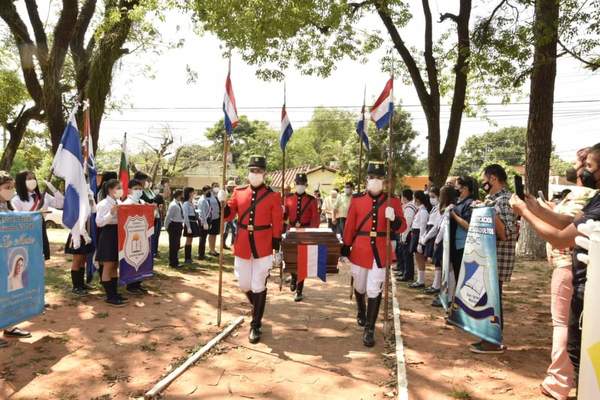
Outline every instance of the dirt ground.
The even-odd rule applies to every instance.
[[[33,338],[11,342],[10,347],[0,350],[0,399],[122,399],[139,398],[175,365],[179,364],[192,351],[202,346],[222,329],[216,326],[217,259],[197,263],[180,271],[169,269],[163,256],[156,268],[156,277],[145,283],[152,293],[143,297],[130,297],[130,304],[123,308],[111,308],[105,304],[98,284],[90,296],[80,299],[71,296],[68,262],[61,254],[66,231],[50,231],[54,257],[47,265],[47,307],[46,313],[18,326],[32,332]],[[249,321],[247,301],[237,288],[230,266],[225,273],[223,326],[239,315],[247,315],[244,325],[167,389],[164,399],[217,399],[224,398],[297,399],[311,397],[317,399],[380,399],[393,395],[395,380],[392,370],[393,350],[386,347],[378,325],[376,348],[366,349],[361,344],[361,331],[354,321],[354,307],[348,296],[349,277],[346,272],[329,276],[326,285],[311,279],[306,285],[304,303],[294,303],[289,289],[279,292],[277,279],[270,279],[268,302],[264,318],[263,343],[255,346],[247,344],[247,334]],[[232,266],[232,258],[228,254],[225,265]]]
[[[550,360],[551,341],[550,288],[551,271],[545,262],[518,262],[511,281],[504,286],[504,303],[505,319],[504,340],[508,350],[502,355],[476,355],[469,352],[468,345],[479,340],[457,328],[445,324],[443,309],[430,307],[432,296],[425,295],[400,283],[397,292],[401,311],[402,334],[404,342],[410,400],[465,399],[481,400],[536,399],[547,399],[539,393],[539,386],[545,376],[545,372]],[[433,271],[428,270],[428,279],[432,279]]]

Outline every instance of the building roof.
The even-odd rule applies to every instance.
[[[310,174],[318,171],[325,170],[336,174],[338,171],[334,168],[323,166],[310,167],[309,165],[299,166],[300,167],[290,168],[285,170],[285,186],[291,186],[293,185],[296,174],[301,173],[305,173],[309,176],[308,178],[310,182]],[[270,182],[271,180],[270,186],[276,189],[280,189],[282,185],[282,170],[277,171],[269,172]]]

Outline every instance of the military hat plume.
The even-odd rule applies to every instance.
[[[248,166],[249,168],[253,168],[251,167],[266,169],[266,159],[264,156],[258,155],[251,155],[250,158]]]
[[[385,166],[386,165],[382,162],[378,161],[369,161],[367,169],[367,173],[368,175],[372,175],[382,177],[386,175]]]
[[[305,173],[297,173],[295,179],[295,183],[298,184],[302,184],[306,185],[308,182],[307,174]]]

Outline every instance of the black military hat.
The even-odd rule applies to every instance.
[[[256,155],[252,155],[250,158],[248,166],[250,168],[254,167],[257,168],[266,169],[266,159],[264,156]]]
[[[296,173],[295,182],[297,184],[305,185],[309,182],[308,181],[306,173],[298,173],[297,175]]]
[[[374,161],[369,161],[367,169],[367,174],[382,177],[386,176],[385,165],[383,162]]]

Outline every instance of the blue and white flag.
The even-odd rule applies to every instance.
[[[79,248],[81,244],[81,236],[88,244],[91,239],[87,232],[86,227],[91,210],[88,193],[89,193],[89,186],[85,176],[80,136],[73,117],[69,119],[65,129],[52,166],[54,175],[65,180],[65,187],[63,217],[63,224],[71,230],[73,248]]]
[[[288,117],[285,104],[284,104],[282,109],[281,118],[280,142],[280,149],[284,150],[293,133],[293,129]]]
[[[356,131],[363,143],[367,151],[371,151],[370,150],[369,138],[367,132],[368,119],[365,108],[364,103],[361,110],[361,115],[359,119],[356,124]]]
[[[393,114],[394,109],[393,98],[393,79],[389,79],[384,89],[376,101],[374,105],[370,108],[371,119],[375,122],[378,129],[382,129],[386,127],[390,122]]]
[[[45,290],[42,227],[42,214],[38,212],[0,212],[0,328],[4,328],[29,319],[34,316],[40,314],[44,311],[44,300]]]
[[[449,322],[470,333],[490,343],[502,345],[501,317],[497,263],[495,224],[495,212],[493,207],[474,207],[470,222],[459,276],[457,282],[454,300],[449,318]]]

